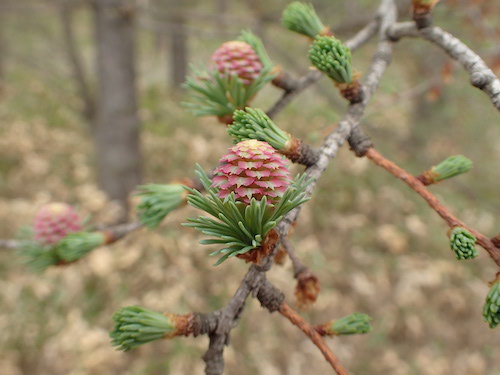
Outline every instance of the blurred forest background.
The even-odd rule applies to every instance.
[[[179,104],[186,98],[181,86],[190,62],[204,65],[221,42],[236,38],[242,28],[249,28],[263,38],[273,60],[298,77],[308,71],[307,40],[280,27],[280,15],[288,1],[168,0],[106,1],[0,0],[0,238],[14,238],[21,226],[30,225],[39,206],[52,201],[70,202],[97,223],[111,223],[124,214],[121,207],[133,187],[142,182],[166,183],[192,174],[196,161],[209,169],[232,143],[221,124],[211,118],[194,118]],[[482,249],[477,260],[457,262],[449,248],[446,225],[407,186],[363,159],[358,159],[345,147],[321,179],[319,188],[302,213],[292,240],[299,254],[319,277],[322,288],[317,304],[302,316],[316,324],[357,311],[375,318],[371,334],[328,340],[343,364],[355,374],[500,375],[500,334],[482,321],[481,309],[496,268]],[[142,230],[109,247],[99,248],[77,263],[67,267],[53,267],[41,275],[32,274],[11,250],[0,250],[0,371],[1,375],[165,374],[202,374],[207,337],[155,342],[125,354],[112,349],[108,336],[112,313],[120,307],[136,303],[153,310],[174,312],[209,311],[222,307],[235,291],[248,266],[236,260],[214,267],[196,232],[178,225],[195,212],[188,207],[172,213],[157,231]],[[394,59],[368,109],[362,126],[382,153],[416,175],[450,155],[462,154],[473,160],[474,168],[467,174],[430,188],[456,215],[490,237],[499,232],[500,130],[498,114],[485,94],[469,85],[468,76],[441,51],[424,41],[405,39],[396,44]],[[318,350],[302,333],[280,316],[270,314],[251,300],[225,354],[227,374],[315,374],[332,372]],[[434,11],[434,21],[467,43],[500,74],[500,2],[483,0],[443,0]],[[348,105],[325,78],[302,95],[275,119],[279,126],[317,146],[334,127]],[[380,2],[371,0],[317,0],[312,2],[323,20],[341,40],[350,37],[369,21]],[[293,307],[292,271],[289,263],[272,269],[268,277],[285,292]],[[353,55],[354,66],[365,73],[375,46],[373,42]],[[266,111],[281,94],[277,88],[267,87],[253,104]],[[399,1],[400,19],[408,19],[408,1]]]

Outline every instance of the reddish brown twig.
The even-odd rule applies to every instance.
[[[500,251],[490,239],[473,228],[470,227],[450,213],[448,209],[444,207],[434,195],[428,191],[424,184],[415,177],[384,157],[373,148],[369,148],[365,155],[377,165],[385,169],[393,175],[403,181],[422,197],[429,205],[432,209],[436,211],[441,218],[447,223],[450,228],[458,226],[464,228],[476,237],[478,244],[483,247],[498,266],[500,266]]]
[[[338,375],[347,375],[348,373],[346,369],[340,364],[338,359],[331,350],[330,350],[321,336],[316,330],[315,327],[312,326],[300,316],[291,308],[284,302],[283,302],[279,308],[279,312],[305,333],[318,348],[329,363]]]

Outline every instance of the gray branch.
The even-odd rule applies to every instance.
[[[338,150],[350,136],[352,131],[359,125],[369,100],[379,83],[383,72],[389,64],[392,54],[392,46],[385,36],[385,29],[395,22],[396,14],[396,8],[393,0],[383,0],[379,9],[380,23],[383,32],[365,82],[365,97],[363,102],[350,105],[346,114],[336,130],[329,135],[320,149],[318,162],[305,170],[306,178],[313,180],[307,189],[308,195],[312,194],[317,182],[327,167],[331,159],[335,157]],[[263,261],[262,265],[252,265],[242,281],[238,289],[226,307],[222,309],[216,332],[210,334],[210,340],[209,347],[203,358],[206,364],[205,373],[209,375],[220,375],[223,371],[224,362],[222,358],[224,347],[228,342],[231,329],[235,326],[243,310],[245,301],[250,294],[256,296],[259,289],[265,280],[265,273],[271,268],[273,257],[280,243],[277,243],[273,252]],[[285,238],[292,223],[296,221],[301,209],[301,205],[287,214],[280,222],[276,228],[281,238]],[[316,75],[320,72],[311,72],[308,76]]]
[[[458,61],[470,75],[471,84],[483,91],[489,96],[494,106],[500,111],[500,80],[479,56],[466,45],[454,36],[439,27],[434,26],[418,30],[413,22],[405,22],[403,23],[396,23],[386,30],[388,35],[392,40],[397,40],[402,37],[419,37],[424,39],[433,43],[442,49],[452,58]]]

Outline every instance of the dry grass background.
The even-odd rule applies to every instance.
[[[302,315],[315,324],[356,311],[372,315],[374,330],[367,335],[329,339],[329,344],[352,374],[500,375],[500,334],[482,322],[481,310],[495,267],[482,250],[477,260],[457,262],[449,249],[445,225],[403,184],[343,148],[321,180],[316,196],[305,207],[292,240],[300,256],[318,274],[322,289],[316,305]],[[203,363],[200,358],[208,344],[207,338],[181,338],[166,342],[155,342],[125,354],[112,349],[108,340],[112,313],[122,305],[139,304],[153,310],[174,312],[209,311],[222,307],[235,291],[248,266],[234,259],[214,268],[209,247],[198,245],[199,234],[178,224],[197,213],[189,207],[171,214],[157,231],[139,231],[113,246],[100,248],[75,265],[48,269],[42,276],[31,273],[13,251],[0,250],[0,375],[173,374],[203,374]],[[13,69],[0,98],[0,238],[13,237],[21,226],[29,224],[40,205],[54,200],[71,202],[96,222],[112,222],[114,207],[96,187],[91,144],[85,126],[72,108],[76,98],[62,95],[64,84],[57,90],[34,70]],[[490,236],[498,232],[500,163],[498,116],[482,93],[468,86],[466,77],[461,72],[443,96],[427,105],[435,115],[425,122],[415,121],[412,101],[399,101],[387,107],[397,92],[408,90],[416,83],[407,66],[422,50],[416,50],[413,55],[399,52],[367,114],[366,130],[385,154],[415,173],[451,154],[462,153],[474,160],[475,167],[471,173],[431,188],[455,214]],[[142,61],[141,92],[146,181],[165,182],[184,176],[197,161],[209,168],[231,143],[221,126],[210,119],[193,119],[179,106],[179,98],[165,93],[157,84],[161,71]],[[231,346],[225,351],[227,374],[287,375],[332,373],[319,352],[298,330],[280,316],[263,311],[255,300],[249,300],[240,324],[233,332]],[[282,127],[317,144],[342,112],[334,113],[324,97],[313,92],[304,95],[276,120]],[[294,306],[291,265],[289,261],[282,267],[273,267],[268,277],[280,287]],[[266,108],[277,92],[270,88],[257,103]],[[325,81],[324,89],[336,95]],[[368,52],[357,61],[367,60]]]

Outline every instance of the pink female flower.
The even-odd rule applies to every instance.
[[[263,67],[263,66],[257,54],[249,44],[241,41],[231,41],[225,43],[214,52],[211,59],[218,71],[224,75],[235,75],[239,77],[245,85],[249,85],[258,77]]]
[[[51,204],[44,205],[38,212],[35,217],[33,225],[35,240],[45,245],[52,245],[58,242],[63,238],[70,233],[77,232],[82,230],[81,219],[74,209],[70,205],[63,203],[49,203]]]
[[[287,188],[291,183],[290,172],[286,165],[286,160],[275,149],[265,142],[254,140],[247,140],[238,143],[228,151],[229,152],[220,159],[220,164],[214,171],[215,175],[212,181],[212,186],[219,188],[218,195],[221,199],[226,197],[232,192],[234,192],[236,200],[248,204],[254,198],[259,201],[265,196],[269,204],[274,204],[280,199]]]

